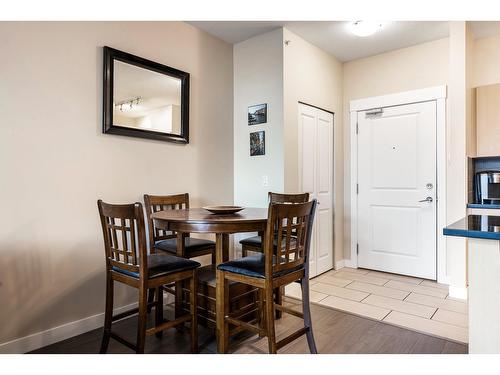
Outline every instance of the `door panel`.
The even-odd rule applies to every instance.
[[[384,108],[382,113],[374,116],[358,111],[358,243],[359,247],[358,262],[360,267],[432,279],[436,278],[436,107],[435,101]],[[432,202],[418,202],[428,197],[432,198]]]
[[[300,191],[309,193],[311,199],[317,199],[318,203],[312,237],[310,255],[310,276],[312,277],[333,268],[333,209],[332,205],[333,185],[333,114],[305,105],[300,104],[299,109],[299,141]]]
[[[302,188],[304,192],[314,192],[315,184],[315,147],[316,149],[315,140],[315,130],[316,126],[315,124],[316,120],[314,114],[306,113],[303,111],[300,118],[302,129],[301,135],[302,145],[302,175],[303,175],[302,179],[303,183]]]
[[[333,187],[332,189],[333,181],[333,115],[323,111],[317,110],[317,165],[316,169],[317,177],[316,197],[318,202],[316,218],[317,226],[316,260],[317,274],[325,272],[333,267],[333,211],[332,207]]]
[[[391,189],[401,188],[404,189],[415,189],[417,184],[417,145],[415,141],[417,134],[417,116],[413,114],[389,117],[372,127],[371,131],[372,137],[370,141],[373,152],[372,167],[371,171],[372,175],[372,188]],[[386,167],[390,165],[390,170]]]

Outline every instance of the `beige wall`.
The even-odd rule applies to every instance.
[[[336,58],[304,40],[288,30],[284,29],[283,39],[290,42],[284,46],[284,110],[285,142],[285,191],[292,193],[299,191],[298,180],[298,102],[300,101],[320,107],[335,113],[334,118],[334,239],[334,262],[343,259],[343,163],[342,106],[342,65]]]
[[[267,195],[269,191],[283,191],[284,166],[283,137],[283,29],[277,29],[234,45],[234,174],[234,190],[235,204],[257,207],[267,207],[268,201]],[[249,106],[267,103],[267,123],[249,126],[247,112]],[[250,156],[249,137],[250,132],[265,131],[265,155],[259,156]],[[268,185],[264,187],[263,180],[265,175],[268,180]],[[248,234],[242,236],[248,237]]]
[[[104,22],[100,23],[0,23],[0,103],[2,115],[0,130],[0,177],[2,213],[0,217],[0,272],[0,343],[103,312],[104,308],[104,253],[96,204],[98,198],[117,203],[140,201],[144,193],[163,193],[190,192],[194,206],[206,203],[233,203],[233,144],[232,47],[184,23],[172,22]],[[190,144],[184,145],[101,134],[102,48],[105,44],[191,73]],[[127,303],[134,294],[125,295],[120,288],[115,307]]]
[[[343,75],[344,89],[344,114],[343,118],[344,136],[344,153],[345,157],[344,166],[344,254],[346,259],[350,259],[350,173],[349,106],[351,100],[441,85],[446,84],[448,80],[449,40],[446,38],[386,53],[345,63]]]
[[[493,84],[500,83],[500,69],[499,65],[500,57],[500,36],[494,36],[490,37],[477,39],[474,42],[474,51],[472,61],[472,73],[471,86],[475,87]]]

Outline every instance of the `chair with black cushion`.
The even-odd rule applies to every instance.
[[[181,243],[180,254],[178,253],[177,232],[164,230],[156,227],[154,221],[151,217],[152,214],[159,211],[189,209],[189,193],[168,195],[161,196],[144,194],[144,200],[149,227],[149,236],[150,252],[155,253],[158,251],[183,257],[188,259],[209,254],[211,255],[212,264],[215,264],[215,242],[210,240],[194,238],[190,237],[189,233],[182,233],[183,242]],[[182,288],[178,287],[176,290],[169,286],[165,286],[164,291],[176,295],[175,302],[176,315],[180,315],[182,300]],[[155,290],[150,290],[148,300],[151,302],[154,298]],[[181,286],[178,282],[176,286]],[[147,311],[151,311],[150,307]]]
[[[297,194],[285,194],[269,192],[268,195],[268,203],[304,203],[309,201],[309,193]],[[242,246],[242,257],[246,257],[249,251],[263,253],[262,239],[262,235],[260,232],[258,235],[243,239],[239,242]]]
[[[309,302],[309,255],[312,229],[316,205],[316,199],[310,202],[293,204],[273,203],[269,204],[268,222],[264,238],[264,253],[249,256],[223,263],[217,266],[217,298],[218,310],[224,313],[217,315],[217,325],[219,329],[219,350],[224,353],[228,352],[229,336],[229,324],[253,331],[261,336],[267,336],[268,340],[269,352],[273,353],[305,333],[311,353],[317,353],[313,335]],[[264,306],[263,319],[256,325],[241,321],[229,314],[228,281],[235,281],[259,288],[264,296]],[[277,288],[282,287],[298,280],[301,284],[303,313],[275,303],[273,297],[273,291]],[[304,322],[303,327],[277,342],[275,332],[275,309],[302,318]],[[277,245],[273,245],[277,234]]]
[[[106,301],[104,331],[100,351],[104,354],[107,350],[110,338],[114,339],[139,353],[144,353],[145,336],[153,334],[160,338],[162,331],[184,323],[190,321],[191,341],[191,349],[193,353],[198,352],[197,323],[197,269],[200,263],[187,259],[165,254],[148,254],[147,249],[143,208],[141,203],[122,205],[115,205],[104,203],[101,199],[97,203],[103,232],[106,261]],[[190,313],[169,321],[164,319],[163,312],[163,298],[162,285],[182,280],[186,280],[189,284],[190,304]],[[119,314],[113,315],[114,282],[120,282],[135,288],[139,289],[139,302],[137,308]],[[112,322],[137,313],[138,314],[137,343],[133,344],[112,331]],[[150,289],[157,290],[157,299],[151,303],[155,308],[155,320],[154,327],[147,329],[146,325],[147,315],[147,294]]]
[[[268,195],[268,203],[286,203],[290,204],[299,203],[304,203],[309,201],[309,193],[293,194],[285,194],[269,192]],[[246,257],[249,251],[261,253],[263,252],[262,233],[260,233],[256,236],[254,236],[241,240],[240,243],[242,247],[242,257]],[[279,289],[275,289],[275,302],[281,305],[282,301],[283,290]],[[276,310],[276,317],[277,319],[281,318],[281,312]],[[273,243],[275,247],[277,243],[277,238],[275,235]]]
[[[156,227],[151,217],[154,212],[169,210],[184,209],[189,209],[189,193],[184,194],[170,195],[164,196],[144,195],[144,199],[149,226],[149,239],[151,252],[158,250],[175,255],[177,254],[177,234],[172,231],[167,231]],[[183,234],[184,241],[182,245],[182,257],[191,258],[209,254],[212,256],[212,263],[215,264],[215,242],[210,240],[193,238],[188,234]]]

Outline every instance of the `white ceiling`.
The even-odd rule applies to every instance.
[[[294,21],[290,22],[282,21],[267,22],[263,21],[199,21],[189,23],[229,43],[234,44],[280,27],[284,27],[313,44],[337,57],[341,61],[348,61],[443,38],[449,35],[448,21],[395,21],[385,22],[384,27],[378,32],[371,36],[363,38],[355,36],[347,30],[348,21]],[[500,22],[477,22],[471,22],[473,32],[476,38],[494,35],[500,35]]]

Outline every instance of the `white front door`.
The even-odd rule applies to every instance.
[[[299,186],[301,191],[310,193],[310,198],[318,200],[310,252],[310,278],[333,268],[333,114],[304,104],[299,104]]]
[[[433,101],[358,112],[358,263],[360,267],[436,280],[436,263],[437,259],[436,244],[437,237],[436,218],[436,103]]]

